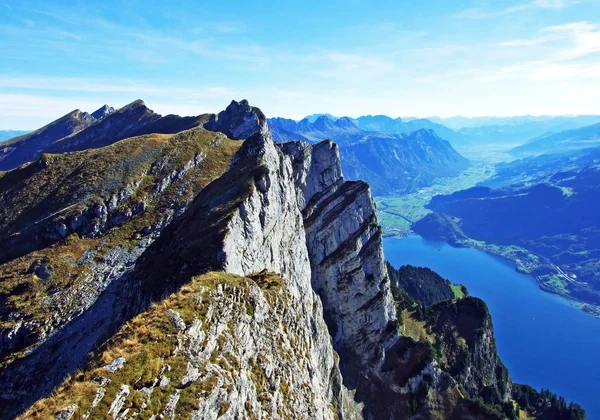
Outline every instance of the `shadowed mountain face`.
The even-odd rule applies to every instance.
[[[56,141],[60,139],[81,131],[94,123],[94,118],[89,114],[79,110],[75,110],[48,125],[30,133],[3,142],[0,151],[0,170],[8,170],[13,169],[26,162],[35,160]]]
[[[282,143],[305,139],[313,141],[329,138],[333,140],[339,145],[343,171],[346,177],[351,180],[362,179],[369,183],[375,196],[410,192],[432,184],[438,178],[456,175],[469,166],[469,161],[454,150],[449,142],[439,137],[437,133],[430,129],[421,129],[402,134],[366,131],[358,127],[355,121],[345,117],[334,121],[322,115],[313,123],[306,119],[299,122],[281,118],[269,119],[274,139]],[[364,117],[369,121],[376,118],[378,122],[370,122],[372,128],[380,128],[387,123],[390,130],[399,126],[390,127],[392,123],[406,127],[412,123],[404,124],[388,117],[382,122],[376,117]]]
[[[146,107],[143,101],[138,100],[112,113],[87,127],[79,132],[58,140],[45,150],[46,153],[61,153],[101,147],[111,144],[121,139],[137,135],[139,131],[148,124],[161,118],[162,117]]]

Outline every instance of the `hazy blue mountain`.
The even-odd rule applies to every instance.
[[[333,121],[335,121],[339,118],[337,117],[327,113],[320,113],[322,114],[317,113],[315,114],[309,115],[303,118],[305,119],[312,123],[316,121],[318,118],[322,117],[326,117]]]
[[[500,117],[468,117],[458,116],[445,118],[434,116],[428,118],[429,120],[446,126],[454,130],[459,130],[465,128],[471,128],[487,126],[515,126],[529,124],[538,124],[541,128],[542,132],[555,131],[561,131],[569,129],[591,125],[600,121],[600,115],[584,115],[580,116],[522,116]]]
[[[280,143],[284,143],[296,141],[307,141],[311,142],[309,139],[295,131],[297,128],[297,122],[291,119],[281,118],[273,118],[267,120],[272,134],[274,139]]]
[[[467,147],[493,145],[503,148],[513,148],[524,144],[538,137],[567,130],[575,129],[600,122],[600,116],[596,115],[586,116],[526,116],[504,117],[478,117],[474,118],[456,117],[448,118],[430,117],[429,120],[446,126],[456,131],[461,137],[462,143],[453,142],[454,146],[463,146]]]
[[[400,118],[396,118],[394,119],[388,116],[384,115],[368,115],[366,116],[362,116],[356,119],[357,125],[362,129],[366,131],[372,131],[392,133],[400,133],[406,131],[404,125],[404,121]]]
[[[363,130],[356,125],[355,121],[347,117],[343,117],[334,121],[322,115],[313,123],[305,119],[299,122],[282,118],[273,118],[268,120],[274,139],[278,142],[283,143],[291,141],[304,140],[315,143],[325,139],[333,139],[339,146],[343,171],[348,180],[366,180],[370,185],[374,195],[382,195],[411,192],[432,184],[437,178],[454,176],[469,166],[469,161],[454,150],[449,142],[442,138],[432,129],[418,129],[399,134]],[[390,121],[390,117],[384,117],[379,121]]]
[[[548,153],[563,152],[600,146],[600,123],[575,129],[540,136],[525,144],[509,150],[511,154],[518,157],[537,155]]]
[[[329,117],[322,115],[313,121],[306,118],[298,122],[290,119],[280,118],[272,118],[268,120],[270,127],[278,131],[285,130],[285,134],[294,133],[301,135],[310,141],[316,142],[330,137],[338,142],[353,141],[353,135],[362,132],[372,132],[394,134],[401,134],[426,129],[435,131],[437,135],[453,144],[465,143],[466,138],[459,133],[425,119],[416,119],[404,122],[401,118],[394,119],[384,115],[374,115],[362,116],[356,119],[345,117],[338,118],[334,120]],[[341,137],[350,135],[350,140]]]
[[[493,177],[483,182],[482,185],[494,188],[504,187],[514,185],[520,185],[525,186],[533,183],[548,182],[552,176],[558,172],[565,172],[600,165],[600,147],[586,149],[559,153],[551,153],[517,160],[507,163],[501,163],[496,165],[496,172]]]
[[[9,139],[27,134],[30,131],[18,130],[0,130],[0,141],[3,141]]]
[[[384,115],[377,115],[373,116],[369,115],[360,117],[356,120],[358,127],[366,131],[372,131],[396,134],[412,132],[422,129],[427,129],[435,131],[437,135],[448,141],[454,145],[459,145],[466,142],[467,139],[461,134],[442,125],[433,122],[427,119],[419,119],[403,120],[399,118],[394,119]]]
[[[469,161],[453,149],[449,142],[440,138],[433,130],[417,130],[419,131],[403,134],[370,133],[364,136],[357,142],[340,146],[342,170],[348,180],[366,180],[370,185],[374,195],[383,195],[412,192],[433,184],[437,178],[443,177],[454,176],[469,166]]]
[[[343,117],[336,120],[335,121],[325,116],[320,116],[313,123],[306,118],[298,122],[290,119],[280,118],[269,118],[268,122],[275,140],[282,143],[284,142],[298,140],[306,140],[310,142],[316,143],[329,138],[334,140],[340,144],[352,142],[365,133],[348,117]]]

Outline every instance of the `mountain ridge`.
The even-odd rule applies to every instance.
[[[233,101],[224,112],[210,115],[208,129],[200,126],[174,134],[153,133],[119,140],[100,147],[66,153],[46,154],[31,164],[0,174],[0,194],[6,204],[0,235],[11,243],[0,262],[0,398],[4,417],[92,416],[107,417],[187,415],[193,418],[287,417],[388,419],[410,417],[464,419],[516,419],[527,404],[515,406],[511,382],[496,353],[492,323],[484,303],[476,299],[441,301],[421,314],[413,302],[393,293],[384,257],[381,229],[368,183],[346,180],[343,175],[340,148],[331,141],[276,144],[262,112],[245,101]],[[411,326],[404,335],[400,329],[404,322]]]
[[[510,150],[509,153],[517,157],[523,157],[548,153],[553,153],[566,152],[600,146],[600,123],[583,127],[544,135],[533,139],[529,142]]]

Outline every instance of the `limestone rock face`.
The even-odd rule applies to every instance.
[[[304,143],[290,143],[283,145],[283,150],[292,157],[296,173],[296,187],[304,195],[298,200],[303,212],[307,243],[312,270],[312,285],[322,299],[326,318],[336,349],[340,354],[345,379],[352,383],[365,372],[372,371],[383,358],[385,349],[397,339],[396,316],[390,289],[390,283],[384,263],[381,230],[377,223],[375,206],[367,184],[360,182],[345,182],[342,175],[338,147],[329,140],[314,146]]]
[[[336,378],[342,379],[334,356],[329,334],[323,318],[321,301],[311,287],[311,270],[302,214],[297,203],[303,194],[295,187],[295,175],[291,159],[278,148],[268,133],[259,131],[247,140],[234,159],[233,165],[243,165],[247,159],[257,159],[263,169],[253,178],[254,187],[248,197],[238,206],[228,223],[222,247],[223,269],[228,272],[240,275],[247,275],[264,269],[278,273],[289,282],[289,294],[299,302],[296,315],[306,328],[312,328],[311,369],[314,373],[313,386],[322,390],[325,401],[337,401],[336,411],[343,415],[342,407],[338,405],[342,397],[341,383],[335,383]],[[317,414],[325,409],[317,404]]]

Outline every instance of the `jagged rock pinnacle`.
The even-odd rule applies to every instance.
[[[205,127],[209,130],[222,132],[230,138],[238,140],[247,139],[256,132],[267,133],[269,130],[266,117],[259,108],[250,106],[247,100],[242,100],[239,102],[233,100],[228,107],[210,120]]]

